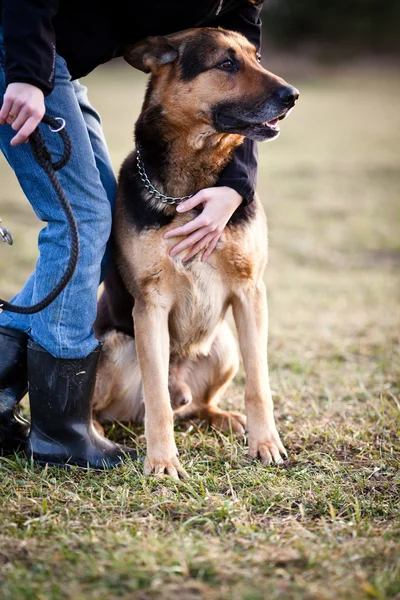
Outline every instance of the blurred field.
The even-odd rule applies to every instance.
[[[291,459],[286,468],[264,468],[246,461],[244,446],[218,433],[187,424],[178,428],[177,441],[191,480],[181,483],[143,478],[140,465],[128,465],[117,473],[98,475],[37,470],[20,458],[0,460],[0,596],[4,599],[173,599],[229,598],[248,600],[275,599],[400,598],[399,413],[400,354],[399,350],[400,300],[400,116],[397,99],[400,92],[400,76],[394,69],[354,70],[333,71],[322,76],[289,78],[302,91],[298,107],[282,127],[282,135],[275,143],[260,146],[259,192],[266,206],[270,233],[270,262],[267,275],[270,311],[270,364],[278,424]],[[91,101],[100,111],[116,170],[132,146],[133,122],[139,111],[145,79],[128,70],[118,72],[105,69],[88,78]],[[17,291],[32,269],[36,253],[37,223],[4,161],[0,163],[0,215],[15,235],[15,247],[0,246],[0,292],[8,297]],[[117,428],[110,433],[115,439],[131,438],[144,450],[142,430]],[[243,375],[239,375],[226,403],[242,405]]]

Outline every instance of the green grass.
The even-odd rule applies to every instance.
[[[291,458],[287,466],[264,468],[248,460],[244,445],[194,422],[177,427],[177,442],[190,479],[184,483],[143,477],[140,464],[127,464],[121,470],[101,475],[77,471],[41,470],[27,463],[22,456],[0,459],[0,594],[1,600],[49,599],[224,599],[243,600],[400,598],[399,387],[400,377],[399,327],[400,205],[400,120],[396,99],[400,91],[400,79],[397,72],[360,70],[289,79],[302,90],[298,108],[284,125],[278,142],[261,146],[259,189],[267,210],[270,232],[270,263],[266,277],[269,293],[270,319],[269,357],[278,425]],[[117,72],[106,69],[90,78],[91,99],[100,110],[116,169],[131,148],[132,124],[140,106],[144,81],[127,70]],[[0,247],[0,288],[2,295],[15,293],[34,265],[38,224],[3,161],[0,165],[0,214],[16,235],[15,247]],[[143,429],[114,427],[111,437],[138,445],[144,455]],[[241,372],[226,398],[225,406],[243,407],[243,376]]]

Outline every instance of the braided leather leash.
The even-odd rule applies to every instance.
[[[67,164],[71,156],[72,150],[72,144],[69,136],[64,126],[65,124],[62,119],[45,115],[41,121],[48,125],[54,133],[58,133],[62,140],[64,146],[62,158],[53,164],[50,152],[38,127],[29,137],[29,141],[33,155],[39,166],[43,168],[56,194],[68,224],[71,243],[70,254],[66,270],[57,284],[54,288],[44,299],[32,306],[20,306],[14,305],[4,300],[0,299],[0,312],[7,311],[22,314],[33,314],[41,311],[51,304],[60,294],[71,280],[76,268],[79,256],[79,238],[77,224],[69,202],[63,190],[56,173]],[[60,127],[60,121],[64,124]]]

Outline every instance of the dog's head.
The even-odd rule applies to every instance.
[[[297,90],[278,77],[264,69],[254,46],[243,36],[235,32],[211,28],[198,28],[168,37],[150,37],[128,49],[125,54],[125,61],[152,76],[144,108],[156,105],[163,107],[171,123],[179,130],[191,128],[201,132],[202,127],[208,134],[213,132],[242,135],[258,141],[270,140],[279,136],[279,122],[286,117],[294,106],[299,95]]]

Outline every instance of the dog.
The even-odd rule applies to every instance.
[[[179,460],[174,438],[173,411],[183,417],[201,416],[215,426],[243,434],[247,427],[250,456],[259,458],[263,465],[282,462],[286,452],[275,425],[267,362],[267,301],[263,275],[267,261],[267,229],[264,211],[257,197],[249,206],[241,205],[232,216],[211,256],[204,263],[201,251],[187,262],[183,261],[187,251],[171,257],[168,253],[177,241],[163,238],[166,232],[191,221],[199,211],[179,214],[175,206],[161,201],[160,194],[176,197],[188,196],[214,186],[220,173],[245,137],[259,141],[276,139],[280,123],[294,107],[299,93],[282,79],[264,69],[254,46],[239,33],[213,28],[199,28],[164,37],[148,38],[127,50],[125,60],[134,67],[151,74],[142,109],[135,128],[136,150],[128,156],[120,170],[113,230],[115,268],[106,279],[104,292],[100,300],[95,330],[103,345],[94,397],[94,416],[100,422],[118,420],[144,420],[147,451],[144,473],[166,474],[178,479],[187,475]],[[236,343],[225,319],[228,307],[232,308],[246,375],[245,392],[246,415],[219,409],[218,401],[239,367]]]

